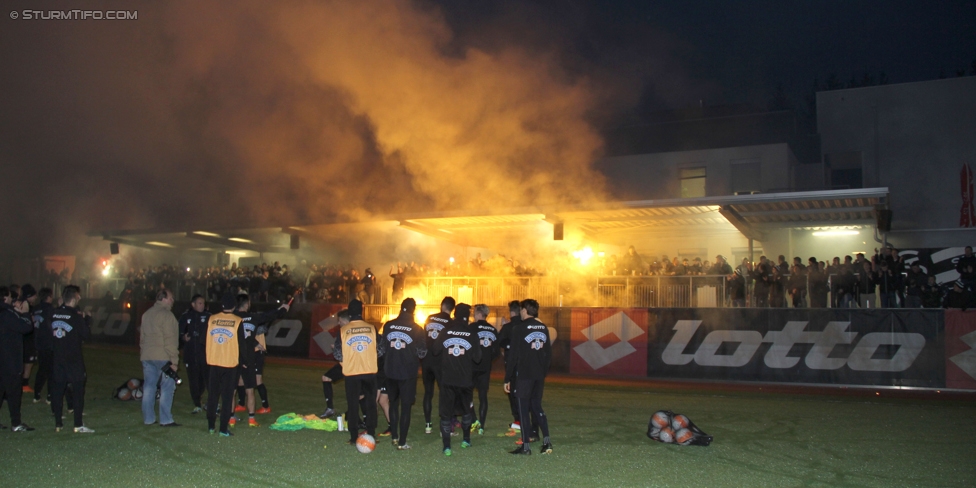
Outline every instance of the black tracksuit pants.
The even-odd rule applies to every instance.
[[[394,440],[400,445],[405,445],[410,424],[412,406],[415,401],[417,380],[414,378],[403,380],[396,380],[388,377],[387,382],[387,393],[389,400],[390,430]]]
[[[429,425],[431,422],[432,411],[433,405],[433,399],[435,388],[435,381],[438,385],[440,384],[438,371],[439,371],[437,367],[431,367],[424,364],[422,368],[422,380],[424,388],[423,406],[425,421]]]
[[[42,389],[48,384],[48,398],[51,396],[51,387],[48,383],[51,375],[53,364],[53,350],[37,349],[38,366],[35,378],[34,391],[34,398],[38,399],[42,398]]]
[[[3,400],[6,400],[10,414],[11,428],[21,424],[21,418],[22,378],[22,373],[8,373],[4,372],[0,377],[0,406],[2,406]]]
[[[69,402],[69,408],[73,406],[74,422],[74,427],[80,427],[84,425],[83,418],[86,375],[83,367],[59,366],[54,366],[51,379],[52,410],[58,427],[63,426],[62,415],[66,390],[70,388],[72,402]]]
[[[536,425],[540,429],[544,440],[548,440],[549,436],[549,430],[546,416],[542,406],[542,399],[544,388],[544,380],[516,380],[516,387],[513,395],[518,403],[522,428],[521,430],[523,445],[527,450],[529,443],[529,439]],[[530,423],[534,424],[532,429],[526,428]]]
[[[191,351],[184,351],[185,366],[187,371],[191,397],[193,403],[195,407],[201,407],[201,401],[203,392],[207,390],[209,381],[209,365],[207,364],[205,354],[201,354]]]
[[[461,426],[464,441],[470,442],[470,429],[474,416],[471,406],[472,394],[472,387],[449,386],[441,384],[439,396],[440,429],[444,448],[450,448],[450,435],[453,429],[453,421],[455,413],[460,410],[462,414]]]
[[[376,374],[366,374],[365,375],[345,376],[345,388],[347,404],[346,420],[349,426],[350,435],[353,442],[359,437],[358,426],[351,422],[355,421],[358,425],[360,403],[359,396],[363,394],[365,401],[365,416],[367,433],[375,438],[376,434],[377,415],[376,394]]]
[[[490,380],[490,371],[476,371],[473,378],[474,388],[478,393],[479,404],[478,415],[478,419],[483,429],[486,423],[486,419],[488,408],[488,392]]]
[[[220,414],[220,432],[228,432],[230,418],[233,414],[235,405],[233,396],[238,382],[239,367],[227,368],[210,365],[209,370],[209,377],[207,411],[208,425],[210,429],[215,429],[218,400],[221,407]]]

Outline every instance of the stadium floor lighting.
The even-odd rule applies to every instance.
[[[855,230],[831,230],[827,231],[816,231],[811,234],[814,236],[821,237],[844,236],[848,236],[859,235],[859,231]]]

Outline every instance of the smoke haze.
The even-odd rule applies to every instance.
[[[7,95],[0,102],[0,163],[4,168],[4,228],[15,229],[4,242],[5,252],[63,252],[65,243],[87,231],[99,229],[220,227],[299,224],[334,217],[353,220],[397,212],[488,208],[604,199],[603,179],[590,165],[600,152],[601,140],[586,118],[598,100],[593,86],[581,75],[568,76],[550,56],[505,45],[490,51],[470,47],[458,50],[454,35],[437,9],[403,0],[374,0],[362,2],[260,1],[211,1],[138,4],[138,21],[10,21],[0,33],[0,58],[10,69],[0,79],[0,87]],[[27,7],[39,10],[65,8],[56,2],[33,2]],[[113,4],[93,2],[84,8],[120,8]]]

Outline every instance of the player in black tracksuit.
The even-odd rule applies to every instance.
[[[417,302],[412,298],[407,298],[402,303],[400,313],[397,317],[384,325],[382,338],[386,343],[386,351],[384,364],[390,408],[390,428],[394,446],[401,451],[410,448],[406,441],[411,417],[411,411],[416,395],[416,383],[419,361],[427,355],[425,331],[413,320]]]
[[[206,357],[206,342],[205,342],[209,319],[212,313],[207,310],[203,296],[198,294],[191,298],[191,307],[179,317],[179,334],[184,344],[183,355],[189,383],[191,398],[194,405],[193,414],[203,411],[201,400],[202,394],[206,390],[209,377],[209,370]]]
[[[529,421],[530,411],[543,436],[542,454],[548,454],[552,452],[547,420],[541,403],[543,394],[545,378],[549,369],[552,355],[548,327],[537,319],[539,305],[536,300],[528,299],[521,302],[522,322],[513,328],[511,335],[510,351],[512,356],[507,365],[505,389],[513,393],[519,404],[520,416],[523,427]],[[514,454],[531,454],[529,429],[522,428],[522,445],[510,453]]]
[[[83,420],[86,372],[82,350],[82,342],[90,339],[91,316],[86,312],[81,312],[76,308],[80,295],[80,288],[72,285],[66,287],[62,295],[63,305],[54,309],[51,315],[53,362],[51,384],[52,398],[52,409],[55,419],[57,431],[61,431],[63,399],[66,387],[71,387],[74,411],[74,432],[89,433],[95,432],[84,426]]]
[[[433,404],[434,386],[435,380],[439,385],[440,364],[441,358],[429,353],[422,361],[422,378],[424,389],[423,407],[426,425],[424,432],[428,434],[432,432],[431,416]],[[454,298],[449,296],[442,299],[440,312],[429,316],[425,322],[426,344],[428,351],[432,350],[433,344],[440,337],[441,331],[452,321],[450,313],[454,310],[456,302]]]
[[[40,402],[42,398],[42,392],[46,384],[48,385],[47,402],[50,403],[51,397],[49,381],[53,362],[52,339],[53,332],[50,327],[51,315],[54,309],[52,292],[51,288],[41,288],[38,293],[38,304],[32,311],[32,319],[34,328],[35,346],[37,351],[38,365],[34,387],[34,403]],[[68,402],[69,408],[73,410],[73,403],[69,397]]]
[[[491,311],[486,304],[479,304],[474,307],[474,317],[476,321],[470,325],[473,330],[477,335],[478,344],[482,351],[482,360],[473,367],[473,386],[478,392],[479,403],[478,418],[474,423],[473,428],[477,430],[479,434],[483,434],[488,408],[488,392],[492,362],[498,357],[500,350],[497,329],[485,320]]]
[[[462,449],[471,446],[470,432],[474,417],[471,404],[472,396],[472,378],[474,365],[482,360],[482,351],[477,342],[477,334],[469,327],[470,305],[460,303],[455,310],[455,320],[451,321],[439,334],[433,345],[432,351],[434,355],[441,356],[439,384],[440,388],[439,399],[440,428],[443,444],[443,451],[445,455],[451,456],[451,446],[450,439],[453,428],[453,419],[456,411],[462,411],[461,427],[463,436]]]
[[[263,352],[256,351],[258,344],[256,337],[258,328],[284,316],[291,306],[287,303],[272,311],[266,312],[249,312],[250,302],[248,295],[239,295],[237,299],[237,308],[234,313],[242,319],[242,325],[244,333],[245,351],[241,361],[240,379],[238,385],[238,393],[240,397],[242,387],[246,402],[246,407],[249,417],[249,426],[258,427],[255,417],[255,407],[254,388],[256,388],[256,375],[258,369],[263,369]],[[231,426],[237,423],[232,421]]]
[[[25,334],[33,331],[33,326],[28,312],[29,306],[26,300],[17,300],[12,304],[0,303],[0,407],[6,398],[11,420],[11,429],[15,432],[29,431],[34,429],[21,422],[21,401],[23,390],[22,384],[23,362],[23,338]]]
[[[511,355],[510,346],[511,331],[517,324],[521,322],[520,310],[522,309],[518,300],[509,302],[508,307],[509,307],[510,321],[504,324],[499,332],[499,349],[504,352],[504,362],[507,368]],[[511,425],[512,429],[521,428],[519,413],[518,404],[514,395],[508,394],[509,398],[510,408],[513,420]]]

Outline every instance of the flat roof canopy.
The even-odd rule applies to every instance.
[[[572,205],[500,209],[480,211],[459,211],[379,216],[370,221],[355,223],[333,221],[294,226],[222,229],[131,230],[97,231],[88,234],[110,241],[142,248],[184,252],[290,252],[290,235],[327,235],[341,230],[343,226],[386,223],[439,239],[465,245],[482,240],[485,233],[512,234],[538,226],[543,222],[574,227],[594,242],[611,242],[634,236],[671,232],[676,229],[707,232],[719,228],[735,228],[747,238],[762,241],[766,231],[778,229],[874,225],[876,208],[888,208],[888,188],[861,189],[720,196],[712,197],[614,202],[585,205]]]

